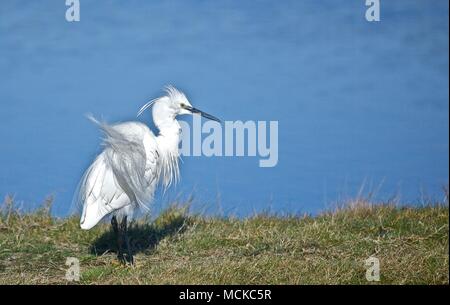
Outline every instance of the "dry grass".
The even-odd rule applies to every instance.
[[[185,209],[174,206],[165,211],[152,223],[141,221],[132,228],[132,240],[136,254],[136,263],[134,267],[120,265],[116,262],[113,239],[108,224],[102,224],[89,231],[81,231],[76,218],[56,219],[49,216],[49,205],[33,213],[21,214],[14,211],[12,199],[3,207],[0,219],[0,284],[65,284],[66,257],[75,257],[80,260],[82,284],[351,284],[370,284],[366,279],[364,261],[370,256],[376,256],[380,261],[381,284],[449,284],[449,255],[448,250],[449,216],[448,199],[443,203],[416,208],[408,207],[401,208],[390,205],[373,205],[360,201],[350,206],[315,217],[281,217],[270,215],[260,215],[245,219],[206,217],[191,215]]]

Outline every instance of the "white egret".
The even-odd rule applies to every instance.
[[[91,115],[90,119],[96,123],[104,133],[104,149],[86,171],[80,183],[77,193],[76,201],[83,206],[80,222],[81,229],[89,230],[107,215],[112,215],[111,224],[117,237],[119,260],[134,263],[127,233],[127,222],[131,219],[136,208],[147,210],[152,201],[155,190],[159,184],[166,189],[179,179],[179,144],[181,137],[181,128],[177,120],[177,115],[192,114],[198,114],[206,118],[221,122],[217,118],[193,107],[184,94],[171,86],[167,86],[166,95],[146,103],[138,113],[139,117],[146,109],[152,106],[153,121],[159,132],[158,137],[144,124],[140,122],[127,122],[110,125],[97,121]],[[122,249],[122,245],[125,240],[127,258],[125,259]]]

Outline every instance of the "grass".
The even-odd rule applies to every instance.
[[[361,199],[343,208],[314,217],[306,216],[280,216],[265,214],[242,219],[191,215],[186,207],[172,206],[162,213],[152,222],[142,220],[134,224],[131,233],[136,262],[135,266],[124,266],[117,263],[113,238],[108,224],[101,224],[89,231],[79,229],[78,218],[55,219],[49,216],[50,202],[45,203],[44,207],[32,213],[19,213],[14,210],[12,200],[6,200],[0,216],[0,284],[61,284],[72,283],[65,279],[67,257],[76,257],[80,261],[81,277],[79,283],[84,284],[449,284],[449,210],[447,197],[445,202],[416,208],[410,207],[398,207],[392,204],[371,204]],[[380,282],[370,282],[366,280],[365,260],[373,255],[380,260]]]

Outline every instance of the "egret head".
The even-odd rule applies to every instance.
[[[208,119],[220,122],[219,119],[192,106],[185,94],[178,90],[172,86],[167,86],[165,89],[167,95],[153,100],[145,104],[138,112],[138,116],[142,114],[146,109],[153,105],[152,112],[153,118],[156,125],[158,120],[163,119],[174,119],[177,115],[193,114],[197,114]]]

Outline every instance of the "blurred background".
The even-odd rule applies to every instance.
[[[81,1],[81,21],[70,23],[65,20],[65,0],[19,1],[0,1],[0,197],[12,193],[25,209],[39,205],[49,193],[56,197],[52,212],[60,217],[68,214],[74,191],[81,176],[100,149],[100,132],[83,116],[89,112],[110,122],[133,120],[138,109],[149,99],[160,96],[163,85],[172,84],[185,92],[195,106],[225,120],[279,120],[279,162],[275,168],[260,168],[256,157],[184,157],[181,183],[164,195],[158,195],[153,209],[158,210],[172,200],[194,196],[193,209],[209,214],[220,213],[242,216],[265,210],[281,213],[318,213],[345,199],[355,197],[363,185],[363,196],[373,192],[375,200],[387,200],[396,196],[401,202],[420,203],[429,198],[441,199],[449,177],[448,0],[407,0],[381,1],[381,22],[367,22],[365,1],[265,0],[243,1],[206,0],[200,1]],[[138,119],[150,123],[150,113]]]

